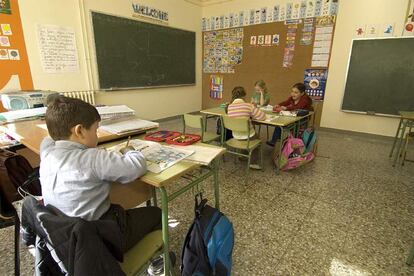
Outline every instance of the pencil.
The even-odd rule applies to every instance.
[[[131,137],[130,135],[128,138],[128,140],[125,147],[128,147]]]

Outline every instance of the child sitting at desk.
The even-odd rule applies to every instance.
[[[312,104],[312,100],[305,92],[306,86],[302,83],[297,83],[292,86],[291,92],[291,96],[286,100],[273,107],[274,112],[286,111],[291,111],[300,109],[307,110],[313,110]],[[279,127],[276,127],[271,140],[266,142],[269,146],[274,146],[276,142],[280,137],[281,131]]]
[[[255,83],[255,88],[254,86],[255,91],[251,99],[251,103],[255,105],[256,106],[266,106],[269,104],[270,100],[270,96],[267,90],[267,88],[265,82],[262,80],[260,80]]]
[[[47,109],[45,118],[50,137],[45,138],[42,142],[40,149],[40,179],[44,204],[49,204],[57,208],[68,216],[81,218],[90,221],[102,219],[115,221],[120,228],[123,240],[122,246],[125,252],[132,247],[148,233],[161,228],[161,210],[156,207],[148,207],[125,210],[120,206],[110,203],[109,194],[112,182],[128,183],[132,181],[146,173],[146,160],[141,153],[130,148],[124,148],[123,155],[97,148],[97,130],[100,117],[95,107],[81,100],[60,96],[52,100]]]

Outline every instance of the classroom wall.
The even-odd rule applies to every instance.
[[[132,0],[59,0],[55,1],[41,0],[20,0],[21,16],[35,89],[63,91],[98,89],[97,70],[94,55],[94,48],[89,11],[91,10],[132,18]],[[190,86],[133,90],[99,93],[96,97],[96,102],[100,104],[127,104],[136,111],[138,116],[149,119],[158,119],[177,115],[201,109],[201,15],[202,11],[200,7],[182,0],[165,1],[161,0],[141,0],[137,3],[146,5],[169,12],[169,26],[188,30],[196,32],[196,86]],[[52,74],[44,73],[41,66],[36,32],[38,23],[71,27],[75,29],[79,61],[79,72],[59,74]],[[81,24],[83,16],[85,24]]]
[[[394,136],[398,123],[398,119],[393,118],[363,115],[340,112],[345,84],[345,77],[350,48],[354,33],[354,29],[357,25],[364,24],[376,24],[395,23],[395,35],[401,34],[409,0],[339,0],[339,8],[329,67],[329,73],[322,113],[321,126],[331,128],[368,133],[390,136]],[[277,1],[261,0],[252,1],[248,0],[236,0],[204,7],[202,17],[218,16],[222,14],[255,8],[268,7],[289,2],[282,0]]]
[[[342,102],[345,84],[345,77],[354,28],[359,24],[395,23],[395,35],[401,35],[407,8],[408,0],[366,0],[362,1],[356,0],[341,0],[339,6],[339,11],[336,25],[336,29],[331,56],[329,73],[326,94],[322,116],[321,126],[325,127],[355,131],[390,136],[394,136],[398,125],[399,119],[393,118],[345,113],[340,110]]]

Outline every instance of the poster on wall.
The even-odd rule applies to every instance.
[[[304,83],[306,87],[306,88],[305,92],[314,100],[324,100],[325,91],[327,79],[328,71],[325,69],[306,69],[304,75]]]
[[[297,26],[296,24],[290,24],[292,25],[288,25],[286,44],[284,51],[284,55],[283,60],[282,67],[287,68],[288,68],[292,67],[293,63],[296,36]]]
[[[0,0],[0,13],[7,14],[11,14],[10,0]]]
[[[50,25],[45,25],[39,24],[37,27],[37,31],[40,54],[43,70],[48,73],[53,73],[74,72],[79,70],[77,47],[76,48],[75,32],[73,28]]]
[[[231,29],[207,32],[204,33],[203,66],[203,73],[234,73],[235,65],[241,64],[243,53],[243,28],[234,28]],[[250,38],[252,43],[256,43],[256,37]]]
[[[223,97],[223,77],[221,76],[215,75],[211,75],[210,78],[210,98],[215,99],[222,99]]]

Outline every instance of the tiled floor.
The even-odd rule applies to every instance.
[[[249,176],[245,174],[245,163],[227,156],[220,173],[221,187],[221,209],[233,221],[236,237],[233,259],[233,275],[414,275],[414,268],[406,267],[405,260],[414,239],[414,163],[406,163],[405,167],[392,167],[388,157],[391,140],[384,138],[324,131],[318,131],[319,143],[318,156],[313,162],[302,168],[276,175],[269,157],[272,150],[264,144],[265,160],[264,171],[250,171]],[[172,248],[178,256],[181,252],[181,245],[193,215],[193,198],[190,192],[171,203],[171,217],[180,223],[171,230]],[[0,248],[0,275],[13,275],[13,228],[0,230],[1,243]],[[24,276],[33,274],[33,259],[24,248],[22,252],[22,268]],[[162,122],[162,129],[179,129],[179,121]],[[211,181],[207,181],[206,194],[213,204]],[[410,158],[414,160],[414,146],[411,146]]]

